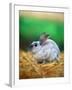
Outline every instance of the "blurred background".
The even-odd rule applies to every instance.
[[[64,13],[48,12],[40,12],[34,11],[36,12],[32,11],[28,11],[20,10],[19,13],[19,39],[20,39],[19,41],[20,49],[25,50],[27,50],[29,46],[32,42],[32,41],[39,40],[40,35],[44,32],[48,33],[50,36],[50,38],[54,40],[58,45],[61,51],[64,51]]]

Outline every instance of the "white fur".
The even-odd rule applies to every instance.
[[[40,42],[39,41],[35,41],[31,44],[37,43],[37,47],[33,47],[32,50],[33,55],[36,60],[37,58],[37,61],[43,61],[41,62],[50,61],[59,60],[59,57],[60,51],[57,45],[53,40],[50,39],[46,40],[46,41],[44,45],[40,45]]]

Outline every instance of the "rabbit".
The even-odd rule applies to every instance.
[[[49,39],[47,39],[45,44],[43,45],[40,44],[40,41],[33,41],[31,44],[31,51],[33,55],[33,56],[37,61],[39,63],[44,63],[54,61],[59,61],[60,50],[58,46],[53,40]]]

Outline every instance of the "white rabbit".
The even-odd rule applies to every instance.
[[[46,63],[48,61],[53,61],[57,60],[58,62],[59,58],[60,51],[57,45],[53,40],[49,39],[47,39],[44,45],[40,45],[40,42],[39,41],[35,41],[31,44],[32,48],[33,57],[38,61],[36,62],[42,62]]]

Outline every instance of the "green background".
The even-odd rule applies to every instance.
[[[32,41],[39,40],[39,35],[40,37],[41,33],[46,32],[50,35],[50,38],[54,40],[58,45],[60,49],[60,50],[64,50],[64,22],[63,21],[55,20],[45,19],[41,19],[33,17],[23,16],[19,16],[19,32],[20,32],[19,34],[20,38],[19,36],[20,42],[20,48],[26,50],[32,42]]]

